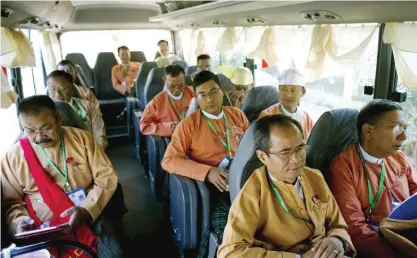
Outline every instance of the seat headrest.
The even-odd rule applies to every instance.
[[[78,79],[86,86],[90,86],[89,85],[84,72],[82,68],[80,68],[82,67],[76,64],[75,67],[77,74]]]
[[[150,72],[147,79],[144,90],[145,102],[146,104],[150,102],[156,95],[163,91],[164,87],[164,83],[163,79],[165,71],[165,69],[163,68],[153,68]]]
[[[185,70],[185,74],[186,76],[190,76],[196,72],[197,70],[197,66],[188,66]]]
[[[86,126],[79,115],[67,102],[63,101],[56,101],[55,104],[58,112],[62,114],[62,126],[65,126],[78,128],[83,130],[87,130]]]
[[[113,99],[122,97],[121,94],[114,89],[112,84],[111,77],[112,68],[118,64],[115,55],[111,52],[102,52],[98,54],[94,68],[95,74],[95,87],[96,95],[98,99]]]
[[[85,57],[82,53],[69,53],[65,58],[65,59],[70,61],[75,64],[79,65],[83,70],[87,83],[87,85],[94,85],[94,72],[88,63]]]
[[[131,61],[135,62],[139,62],[141,63],[147,61],[145,56],[143,52],[141,51],[133,51],[129,52],[131,53]]]
[[[241,109],[245,114],[250,122],[254,121],[259,115],[262,111],[271,106],[279,102],[279,93],[276,87],[272,86],[260,86],[258,87],[254,87],[250,89],[247,95],[242,104],[242,108]]]
[[[186,61],[182,60],[175,60],[172,64],[174,65],[178,65],[182,67],[184,70],[187,69],[188,65]]]
[[[229,171],[229,187],[230,197],[232,202],[236,197],[245,183],[255,170],[263,165],[256,155],[256,149],[253,136],[254,128],[256,123],[252,123],[243,136],[240,142],[234,158],[231,164]]]
[[[219,86],[226,92],[233,91],[234,87],[234,86],[230,79],[224,75],[220,73],[215,75],[218,77],[220,84]]]
[[[307,153],[307,165],[312,168],[319,169],[323,174],[326,179],[328,179],[328,167],[333,158],[343,151],[352,144],[356,142],[358,138],[356,126],[358,113],[357,109],[351,109],[348,108],[344,109],[338,109],[325,112],[316,123],[309,137],[308,142],[309,147]]]
[[[143,62],[140,66],[135,84],[136,93],[140,102],[141,109],[143,110],[145,106],[145,97],[144,91],[147,80],[149,74],[152,69],[157,68],[157,66],[156,62]]]

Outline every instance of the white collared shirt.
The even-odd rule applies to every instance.
[[[168,89],[166,90],[168,94],[172,99],[176,100],[180,100],[182,98],[183,94],[182,92],[179,96],[174,96]]]
[[[299,181],[300,177],[297,177],[295,184],[293,185],[297,192],[301,198],[302,199],[304,200],[304,196],[302,188]],[[269,176],[273,182],[274,181],[277,182],[278,180],[274,178],[270,173]]]
[[[297,110],[293,113],[292,113],[285,109],[285,108],[281,103],[280,105],[284,113],[283,115],[285,115],[290,117],[296,120],[301,123],[302,123],[301,118],[302,120],[302,116],[301,113],[297,107]]]
[[[222,119],[224,115],[224,111],[222,110],[220,114],[217,116],[213,115],[208,113],[203,110],[201,110],[205,116],[209,118],[209,119],[218,120]]]
[[[363,157],[366,161],[376,164],[382,164],[383,159],[379,159],[377,158],[372,156],[365,151],[359,143],[359,146]]]

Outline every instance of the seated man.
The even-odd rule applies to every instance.
[[[99,102],[94,94],[88,87],[84,87],[84,86],[79,83],[81,83],[79,79],[75,67],[73,63],[67,60],[62,60],[57,66],[57,70],[64,71],[68,73],[72,76],[75,89],[75,97],[84,99],[93,103],[94,106],[100,113],[101,114]]]
[[[247,95],[249,90],[253,87],[254,83],[253,75],[250,69],[249,69],[245,67],[240,67],[242,68],[236,68],[233,72],[233,76],[231,80],[233,84],[235,90],[234,92],[230,92],[229,95],[231,102],[233,106],[239,108],[240,110],[244,99]]]
[[[261,118],[267,115],[283,114],[289,116],[298,121],[301,125],[303,129],[305,142],[307,142],[309,136],[312,130],[313,126],[313,122],[311,118],[308,113],[302,110],[298,107],[300,100],[306,93],[305,85],[306,85],[303,75],[297,70],[292,68],[284,71],[279,81],[279,91],[280,103],[279,103],[268,108],[261,112],[258,118]]]
[[[197,67],[196,71],[192,76],[193,79],[197,73],[204,71],[211,71],[211,58],[210,56],[206,54],[202,54],[197,57]]]
[[[123,253],[111,227],[104,217],[100,216],[116,189],[118,179],[110,161],[91,134],[86,131],[68,127],[61,127],[61,116],[57,111],[53,100],[43,95],[37,95],[22,100],[18,108],[18,115],[20,123],[27,137],[23,138],[8,151],[1,161],[1,179],[3,206],[6,212],[5,216],[12,235],[37,228],[53,226],[69,222],[68,234],[65,239],[78,241],[97,251],[99,257],[123,257]],[[71,253],[66,256],[79,257],[79,255]]]
[[[400,150],[406,139],[407,122],[401,107],[397,104],[388,100],[372,100],[360,111],[357,121],[357,126],[359,141],[334,158],[330,165],[330,185],[335,198],[348,225],[348,231],[359,254],[365,257],[377,257],[382,258],[401,257],[400,253],[396,251],[384,240],[379,237],[378,231],[378,225],[381,219],[386,218],[396,206],[417,192],[417,174]]]
[[[163,137],[171,137],[174,130],[178,123],[185,118],[189,105],[193,96],[193,89],[185,85],[185,73],[183,67],[176,65],[170,65],[165,68],[165,75],[164,79],[167,90],[162,92],[157,95],[147,104],[140,122],[140,129],[143,135],[157,135]]]
[[[174,61],[179,60],[181,59],[175,55],[170,54],[169,51],[168,41],[164,40],[160,40],[158,43],[159,51],[160,56],[155,59],[155,61],[160,68],[164,68],[167,66],[171,65]]]
[[[255,126],[253,134],[257,156],[264,166],[254,171],[234,201],[230,211],[222,245],[219,249],[218,257],[320,257],[324,258],[344,257],[344,253],[353,247],[347,231],[347,226],[340,212],[336,202],[325,181],[320,171],[314,170],[305,166],[306,158],[306,148],[301,125],[292,118],[282,115],[273,115],[260,119]]]
[[[92,103],[83,99],[78,98],[74,97],[74,87],[72,83],[72,79],[70,74],[63,71],[56,70],[49,74],[47,78],[48,95],[55,101],[59,100],[68,102],[75,110],[80,116],[86,125],[88,130],[94,135],[99,145],[103,150],[107,147],[108,143],[105,129],[104,122],[101,115],[94,107]]]
[[[135,83],[141,63],[137,62],[130,62],[131,57],[130,50],[126,46],[122,46],[118,48],[118,54],[122,64],[115,65],[112,69],[112,84],[115,90],[121,94],[125,96],[135,96],[136,94],[135,87]]]
[[[223,232],[230,204],[230,199],[228,194],[221,194],[228,191],[228,168],[237,148],[240,138],[250,125],[243,112],[236,108],[223,106],[223,93],[220,89],[217,76],[208,71],[203,71],[196,75],[194,79],[194,90],[200,109],[193,113],[178,124],[162,161],[162,168],[168,172],[182,175],[196,180],[210,182],[215,188],[209,185],[212,191],[211,206],[212,204],[212,221],[210,227],[206,230],[204,238],[201,243],[198,257],[207,257],[208,253],[208,241],[211,232],[216,235],[219,245],[222,241]]]

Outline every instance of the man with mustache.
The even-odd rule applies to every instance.
[[[156,96],[147,104],[140,122],[140,130],[145,135],[157,135],[163,137],[171,137],[174,130],[178,123],[184,119],[193,96],[193,91],[191,87],[185,85],[185,73],[183,68],[178,65],[170,65],[165,68],[165,75],[164,79],[166,88],[167,90],[162,92]]]
[[[397,103],[387,100],[372,100],[361,110],[357,119],[357,126],[359,141],[334,158],[330,166],[330,185],[335,198],[348,225],[348,231],[357,250],[359,255],[363,257],[377,257],[382,258],[403,257],[399,252],[395,250],[384,240],[379,237],[378,223],[386,217],[402,202],[417,192],[417,174],[404,155],[400,150],[406,139],[407,121],[401,107]]]
[[[69,103],[80,116],[86,125],[88,130],[93,134],[98,142],[99,146],[104,149],[107,147],[108,143],[103,119],[100,112],[95,108],[93,103],[86,100],[74,97],[75,91],[74,86],[72,82],[72,78],[70,74],[66,72],[57,70],[50,73],[47,78],[47,83],[48,95],[55,101],[65,101]]]
[[[250,89],[253,88],[254,84],[253,74],[252,74],[251,70],[246,67],[238,67],[240,68],[236,68],[233,72],[233,75],[231,81],[232,82],[234,87],[234,91],[231,91],[229,94],[230,99],[233,106],[238,108],[241,109],[243,101],[246,97]]]
[[[18,107],[18,117],[22,128],[26,136],[13,146],[2,159],[0,164],[3,205],[7,222],[10,230],[13,235],[34,229],[58,225],[69,222],[69,227],[63,237],[68,240],[80,242],[88,246],[97,252],[99,257],[123,257],[123,253],[111,227],[102,215],[103,211],[116,189],[118,180],[116,173],[110,161],[95,139],[89,132],[74,128],[61,126],[61,116],[57,111],[55,104],[48,96],[38,95],[23,99]],[[79,257],[80,250],[68,249],[68,256]]]

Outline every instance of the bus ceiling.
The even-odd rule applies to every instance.
[[[183,28],[251,26],[281,25],[318,24],[377,23],[411,21],[417,20],[417,1],[411,1],[273,1],[131,1],[76,1],[2,1],[2,17],[1,21],[3,27],[18,27],[32,29],[51,29],[59,31],[126,29],[162,29],[177,30]]]

